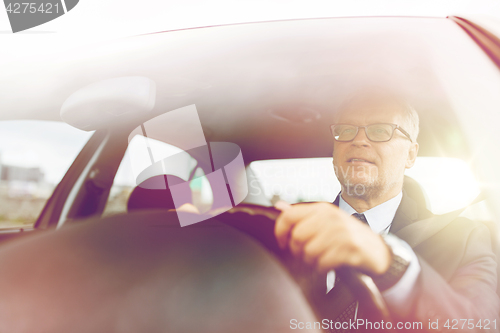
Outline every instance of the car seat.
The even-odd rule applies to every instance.
[[[134,188],[128,200],[127,209],[129,212],[142,209],[174,209],[176,208],[169,186],[171,186],[185,182],[184,180],[176,176],[170,175],[158,175],[147,179]],[[176,200],[179,206],[185,203],[192,203],[192,197],[190,193],[184,193],[176,197]]]

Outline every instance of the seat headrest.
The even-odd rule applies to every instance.
[[[171,186],[185,182],[184,180],[176,176],[170,175],[157,175],[144,181],[134,188],[128,200],[127,206],[128,212],[141,209],[174,209],[176,208],[169,186]],[[183,202],[179,204],[192,203],[192,198],[190,194],[184,193],[184,195],[176,196],[176,201]]]

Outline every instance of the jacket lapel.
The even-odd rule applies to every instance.
[[[419,219],[419,215],[418,208],[416,202],[407,195],[405,191],[403,191],[403,196],[400,204],[397,210],[391,225],[390,232],[394,234],[398,235],[398,231],[411,224],[415,221]]]
[[[341,194],[339,193],[333,203],[335,205],[338,207],[339,205],[340,196]]]

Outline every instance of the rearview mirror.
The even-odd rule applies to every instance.
[[[118,120],[121,122],[131,119],[139,115],[150,111],[154,108],[156,96],[156,83],[149,78],[137,76],[129,76],[110,79],[91,84],[76,91],[66,99],[62,106],[60,114],[62,120],[72,126],[82,130],[89,131],[106,127],[112,124],[116,124]]]

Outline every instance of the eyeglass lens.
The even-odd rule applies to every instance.
[[[373,124],[365,127],[365,132],[369,140],[374,141],[387,141],[391,139],[394,130],[392,126],[388,124]],[[333,135],[337,141],[350,141],[354,139],[358,131],[358,127],[351,125],[334,125],[333,128]]]

